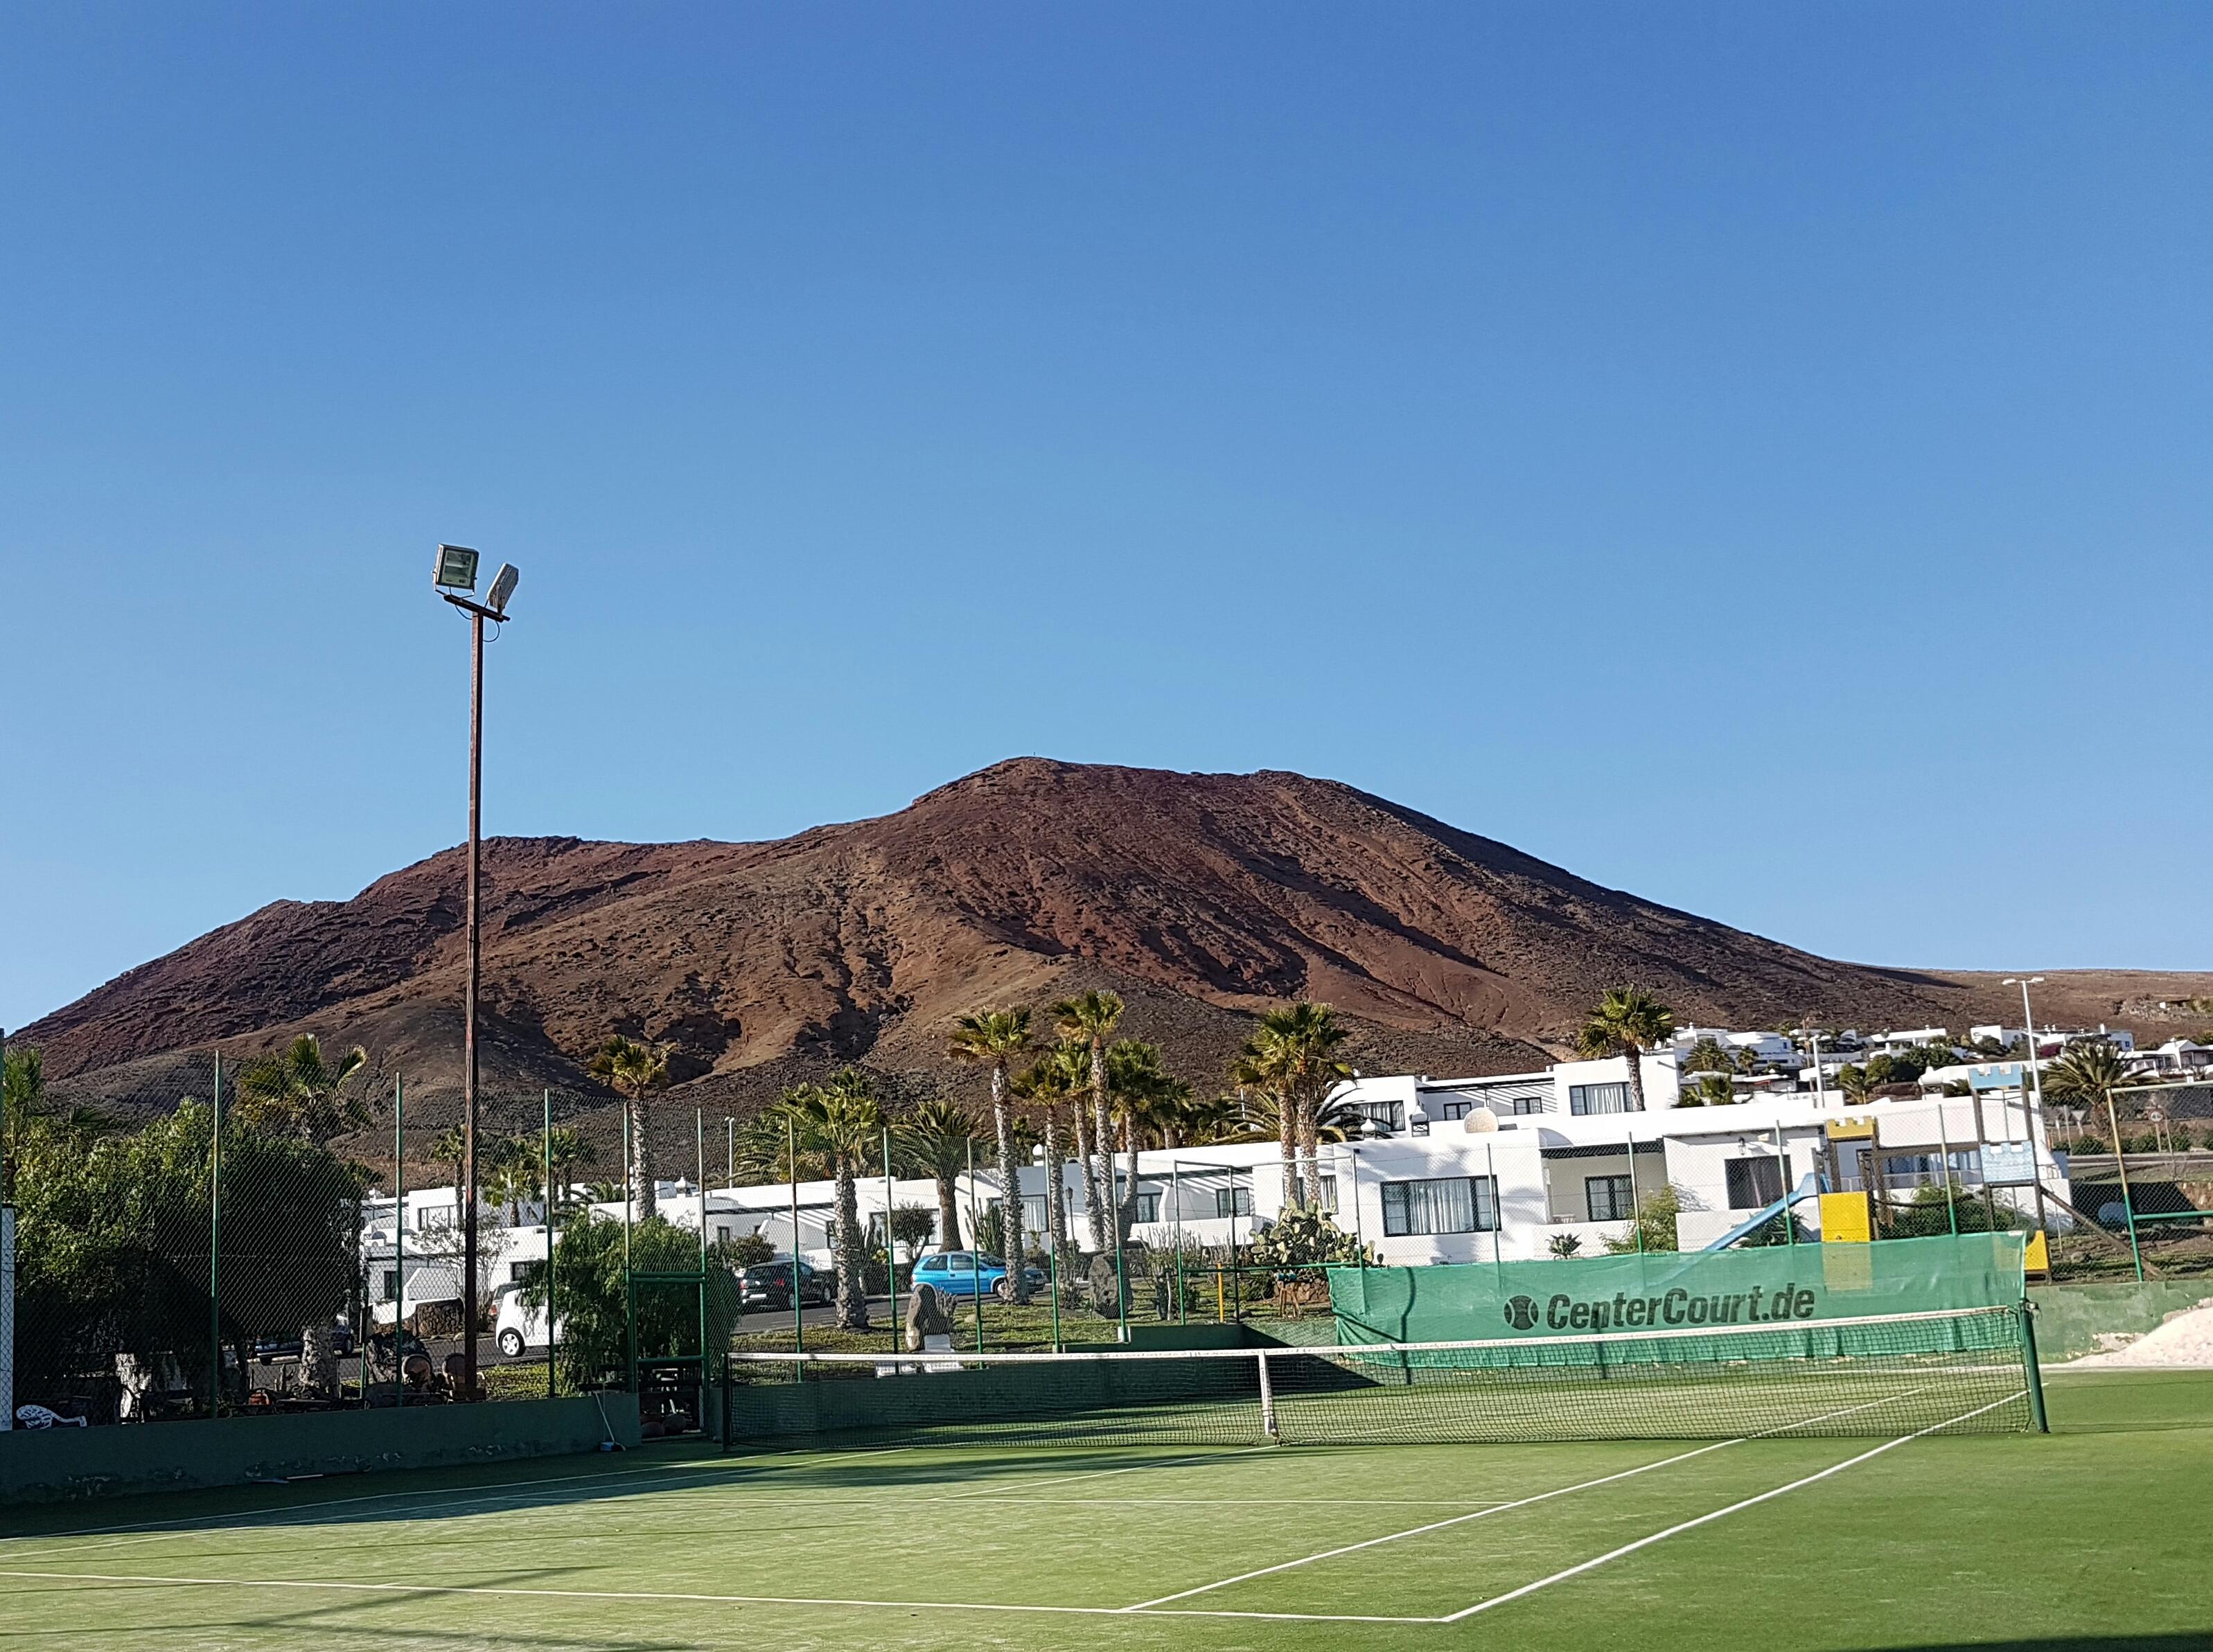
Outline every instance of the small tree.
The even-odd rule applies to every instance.
[[[581,1392],[621,1382],[631,1349],[630,1290],[625,1270],[624,1223],[580,1210],[558,1230],[554,1254],[558,1319],[557,1368],[565,1386]],[[637,1294],[636,1347],[641,1359],[687,1357],[699,1352],[699,1304],[689,1293],[655,1289]],[[656,1217],[633,1224],[630,1237],[630,1267],[633,1272],[689,1272],[699,1265],[699,1240],[696,1233]],[[735,1308],[735,1286],[728,1265],[728,1248],[716,1248],[707,1272],[709,1351],[726,1345]],[[525,1265],[518,1296],[525,1307],[542,1313],[546,1304],[546,1272],[542,1261]]]
[[[316,1037],[302,1034],[280,1055],[248,1060],[239,1068],[234,1083],[235,1115],[238,1121],[265,1132],[317,1141],[367,1121],[368,1111],[359,1100],[343,1097],[342,1088],[367,1062],[366,1050],[356,1046],[332,1063],[326,1063]]]
[[[1577,1049],[1587,1060],[1618,1056],[1625,1057],[1634,1111],[1645,1111],[1647,1105],[1641,1066],[1641,1052],[1672,1037],[1675,1024],[1673,1012],[1655,998],[1638,987],[1623,987],[1608,991],[1589,1014],[1577,1035]]]
[[[1029,1046],[1031,1011],[1026,1005],[1004,1010],[986,1011],[960,1017],[948,1042],[948,1052],[954,1060],[987,1066],[990,1072],[990,1091],[1006,1214],[1003,1219],[1011,1299],[1018,1304],[1028,1301],[1027,1272],[1022,1266],[1022,1212],[1012,1114],[1009,1103],[1010,1064]]]
[[[640,1222],[655,1214],[656,1191],[648,1096],[668,1081],[667,1052],[619,1035],[609,1038],[586,1064],[591,1075],[627,1099],[631,1145],[630,1170],[634,1189],[632,1196],[635,1218]]]
[[[1645,1196],[1639,1203],[1628,1234],[1606,1239],[1607,1251],[1615,1254],[1673,1251],[1678,1248],[1677,1219],[1682,1208],[1681,1196],[1676,1188],[1669,1185]]]

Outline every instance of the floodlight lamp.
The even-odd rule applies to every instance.
[[[442,590],[474,592],[479,560],[479,551],[469,548],[442,544],[438,546],[434,568],[434,586]]]
[[[504,609],[519,581],[519,571],[511,564],[503,563],[495,575],[486,597],[486,605],[494,614],[503,616]]]

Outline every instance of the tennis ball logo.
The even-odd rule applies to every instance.
[[[1516,1331],[1529,1331],[1536,1327],[1539,1317],[1539,1305],[1528,1296],[1515,1296],[1504,1304],[1503,1313],[1510,1327]]]

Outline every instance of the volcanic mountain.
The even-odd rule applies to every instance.
[[[613,1031],[669,1045],[675,1107],[740,1110],[795,1078],[852,1060],[928,1084],[943,1076],[946,1026],[959,1013],[1106,985],[1130,1000],[1125,1031],[1156,1040],[1195,1084],[1212,1085],[1258,1010],[1299,996],[1332,1003],[1358,1030],[1353,1060],[1368,1070],[1481,1072],[1542,1065],[1604,988],[1630,981],[1652,989],[1685,1020],[1756,1027],[1818,1016],[1832,1025],[1915,1026],[1961,1020],[1966,1000],[1996,997],[1978,981],[1839,963],[1594,884],[1511,848],[1341,784],[1290,774],[1189,774],[1018,758],[931,791],[903,811],[765,843],[637,844],[497,837],[485,844],[485,1084],[493,1090],[590,1089],[581,1063]],[[97,1102],[174,1096],[175,1065],[189,1053],[255,1054],[303,1031],[371,1051],[375,1078],[405,1073],[412,1095],[449,1093],[457,1084],[463,938],[463,856],[455,849],[391,874],[344,902],[278,902],[128,973],[23,1031],[56,1078]]]

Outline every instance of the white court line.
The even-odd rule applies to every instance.
[[[85,1536],[102,1531],[131,1533],[108,1540],[29,1550],[7,1558],[25,1560],[64,1558],[161,1540],[304,1527],[375,1522],[392,1516],[389,1509],[368,1509],[341,1515],[293,1520],[303,1512],[364,1503],[386,1503],[430,1497],[448,1497],[436,1518],[448,1518],[448,1511],[498,1514],[558,1503],[574,1495],[567,1491],[540,1496],[540,1488],[713,1472],[729,1466],[718,1463],[685,1462],[584,1474],[516,1480],[475,1489],[475,1495],[458,1497],[442,1488],[326,1499],[252,1512],[223,1524],[192,1524],[175,1520],[143,1524],[157,1529],[124,1527],[92,1528]],[[1235,1453],[1193,1454],[1150,1463],[990,1485],[975,1491],[907,1499],[918,1504],[958,1501],[1003,1493],[1021,1486],[1061,1484],[1073,1480],[1192,1463],[1273,1448],[1247,1448]],[[821,1462],[861,1458],[901,1448],[869,1447],[808,1460],[809,1468]],[[749,1503],[824,1501],[801,1491],[779,1497],[742,1498]],[[711,1497],[748,1488],[724,1485],[696,1486],[696,1494]],[[15,1542],[79,1534],[34,1534]],[[551,1540],[559,1534],[539,1533],[533,1540]],[[881,1497],[838,1500],[881,1503]]]
[[[394,1503],[428,1497],[446,1497],[456,1507],[498,1499],[492,1493],[592,1482],[600,1483],[729,1469],[729,1464],[683,1462],[553,1477],[527,1478],[474,1487],[438,1487],[311,1500],[264,1509],[238,1511],[213,1523],[189,1516],[53,1533],[24,1534],[0,1540],[2,1544],[109,1536],[113,1541],[34,1550],[9,1556],[13,1558],[32,1559],[108,1549],[128,1543],[264,1529],[291,1523],[304,1525],[351,1523],[384,1517],[375,1511],[330,1519],[294,1519],[319,1510],[367,1503]],[[865,1448],[831,1455],[827,1461],[869,1455],[882,1448]],[[475,1495],[456,1497],[457,1491]]]
[[[1237,1449],[1230,1451],[1188,1454],[1153,1462],[1128,1465],[1113,1469],[1088,1470],[1039,1479],[1020,1479],[997,1483],[970,1491],[948,1494],[925,1500],[934,1502],[971,1500],[1035,1486],[1059,1485],[1073,1481],[1213,1461],[1276,1449],[1272,1445]]]
[[[1116,1616],[1127,1610],[1120,1607],[728,1594],[674,1592],[570,1590],[500,1586],[468,1586],[302,1580],[278,1580],[40,1571],[0,1568],[0,1578],[144,1586],[283,1589],[412,1595],[448,1595],[695,1604],[820,1606],[890,1610],[968,1612],[1025,1614]],[[1341,1613],[1231,1613],[1182,1610],[1158,1615],[1261,1618],[1306,1622],[1345,1622],[1417,1625],[1439,1623],[1436,1619]]]
[[[1389,1534],[1247,1572],[1121,1608],[1127,1613],[1146,1612],[1187,1598],[1277,1573],[1528,1506],[1568,1494],[1611,1484],[1756,1439],[1766,1438],[1826,1420],[1888,1404],[1921,1390],[1913,1389],[1864,1404],[1823,1413],[1758,1434],[1729,1439],[1604,1477],[1549,1491],[1402,1531]]]
[[[1966,1421],[2025,1397],[2025,1389],[1997,1401],[1880,1445],[1869,1450],[1794,1481],[1668,1527],[1498,1596],[1493,1597],[1434,1621],[1450,1625],[1580,1575],[1677,1535],[1816,1483],[1940,1430]]]

